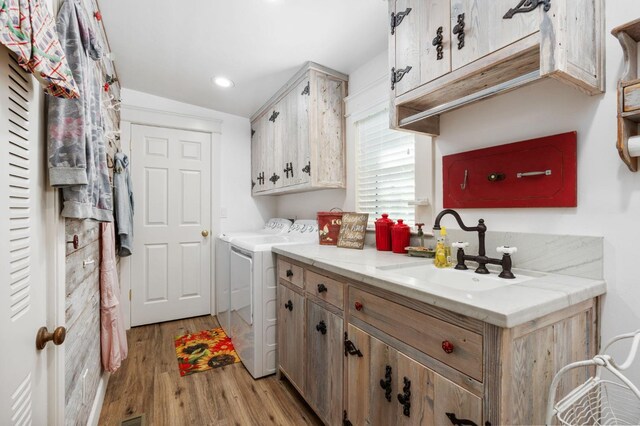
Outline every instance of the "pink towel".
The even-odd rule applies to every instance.
[[[101,260],[100,267],[101,315],[101,347],[103,368],[107,371],[114,372],[119,368],[122,362],[127,356],[128,350],[124,320],[119,302],[120,294],[115,252],[116,252],[114,226],[112,222],[104,222],[100,223],[101,231]]]

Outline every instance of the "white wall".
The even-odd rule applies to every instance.
[[[640,3],[634,0],[606,1],[606,94],[590,97],[555,81],[545,81],[441,116],[441,135],[436,140],[436,189],[437,209],[442,209],[442,155],[574,130],[578,131],[578,207],[561,209],[482,209],[460,210],[464,221],[472,224],[482,216],[490,230],[561,234],[603,236],[605,241],[604,274],[608,289],[603,305],[602,336],[604,342],[614,335],[640,329],[640,284],[637,271],[631,267],[638,263],[640,234],[640,173],[631,173],[619,159],[615,146],[617,133],[616,122],[616,85],[623,68],[623,55],[617,40],[609,34],[611,29],[640,15]],[[632,374],[634,381],[640,384],[640,368],[636,368]]]
[[[218,150],[220,159],[214,160],[220,169],[219,174],[220,178],[218,182],[214,181],[212,188],[219,193],[220,208],[212,212],[214,220],[219,217],[220,232],[254,229],[261,227],[265,220],[274,215],[276,210],[275,200],[271,197],[252,197],[250,191],[251,174],[250,161],[251,140],[249,119],[152,95],[137,91],[124,88],[122,92],[123,105],[208,118],[222,120],[222,128],[221,145]],[[224,209],[227,217],[221,217]]]

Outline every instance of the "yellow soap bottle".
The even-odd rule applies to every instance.
[[[440,235],[437,240],[435,252],[434,265],[439,268],[446,268],[451,266],[450,260],[451,252],[451,247],[447,245],[446,236],[446,228],[443,227],[440,232]]]

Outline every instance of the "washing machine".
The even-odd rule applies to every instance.
[[[231,289],[230,324],[233,344],[243,364],[255,379],[276,373],[276,304],[277,275],[275,256],[270,249],[275,246],[295,244],[318,244],[317,220],[296,220],[285,234],[240,238],[231,242],[230,257],[230,273]]]
[[[291,220],[282,218],[271,218],[265,224],[263,228],[251,231],[243,231],[219,234],[216,238],[215,245],[215,285],[216,315],[221,326],[227,335],[231,337],[230,320],[230,290],[229,267],[231,242],[235,239],[241,238],[265,236],[282,234],[287,232],[293,223]]]

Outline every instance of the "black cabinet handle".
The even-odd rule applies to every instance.
[[[432,45],[436,47],[437,56],[437,60],[442,60],[443,58],[443,28],[441,25],[437,30],[436,37],[432,40]]]
[[[457,418],[455,413],[445,413],[453,425],[458,426],[476,426],[478,425],[474,422],[470,420],[466,419],[459,419]],[[491,426],[489,422],[484,423],[489,425],[487,426]]]
[[[394,12],[391,13],[390,28],[391,26],[391,34],[394,35],[395,33],[395,28],[399,26],[405,17],[411,12],[412,8],[408,8],[403,12],[398,12],[397,14]]]
[[[302,96],[306,95],[310,95],[310,82],[308,81],[305,87],[301,93]]]
[[[457,20],[457,25],[454,26],[453,30],[453,34],[457,35],[458,43],[458,50],[463,48],[465,44],[465,24],[464,20],[466,15],[463,13],[458,15]]]
[[[264,172],[261,172],[256,179],[261,186],[262,184],[263,186],[265,177],[264,176]]]
[[[293,305],[291,300],[288,300],[288,302],[284,304],[285,309],[289,309],[287,310],[291,311],[293,310]]]
[[[316,330],[320,332],[321,334],[326,335],[327,331],[327,327],[325,322],[322,319],[316,326]]]
[[[410,409],[411,405],[410,401],[411,397],[411,391],[410,389],[411,385],[411,381],[406,377],[404,377],[403,393],[397,395],[398,402],[403,406],[403,414],[408,417],[410,417]]]
[[[317,289],[318,293],[328,292],[326,291],[328,291],[327,287],[323,284],[322,283],[317,285]]]
[[[286,276],[287,278],[291,278],[294,274],[292,270],[293,269],[287,269],[286,272]]]
[[[280,113],[274,110],[272,114],[268,120],[274,123],[275,123],[276,120]]]
[[[281,177],[274,172],[272,176],[269,179],[274,185],[280,178]]]
[[[386,365],[385,370],[385,378],[380,380],[380,384],[381,388],[385,390],[385,397],[387,401],[391,402],[392,384],[392,367],[388,365]]]
[[[287,178],[289,178],[289,173],[291,173],[291,177],[293,177],[293,163],[291,162],[287,162],[289,163],[285,163],[285,169],[283,170],[286,175]]]

